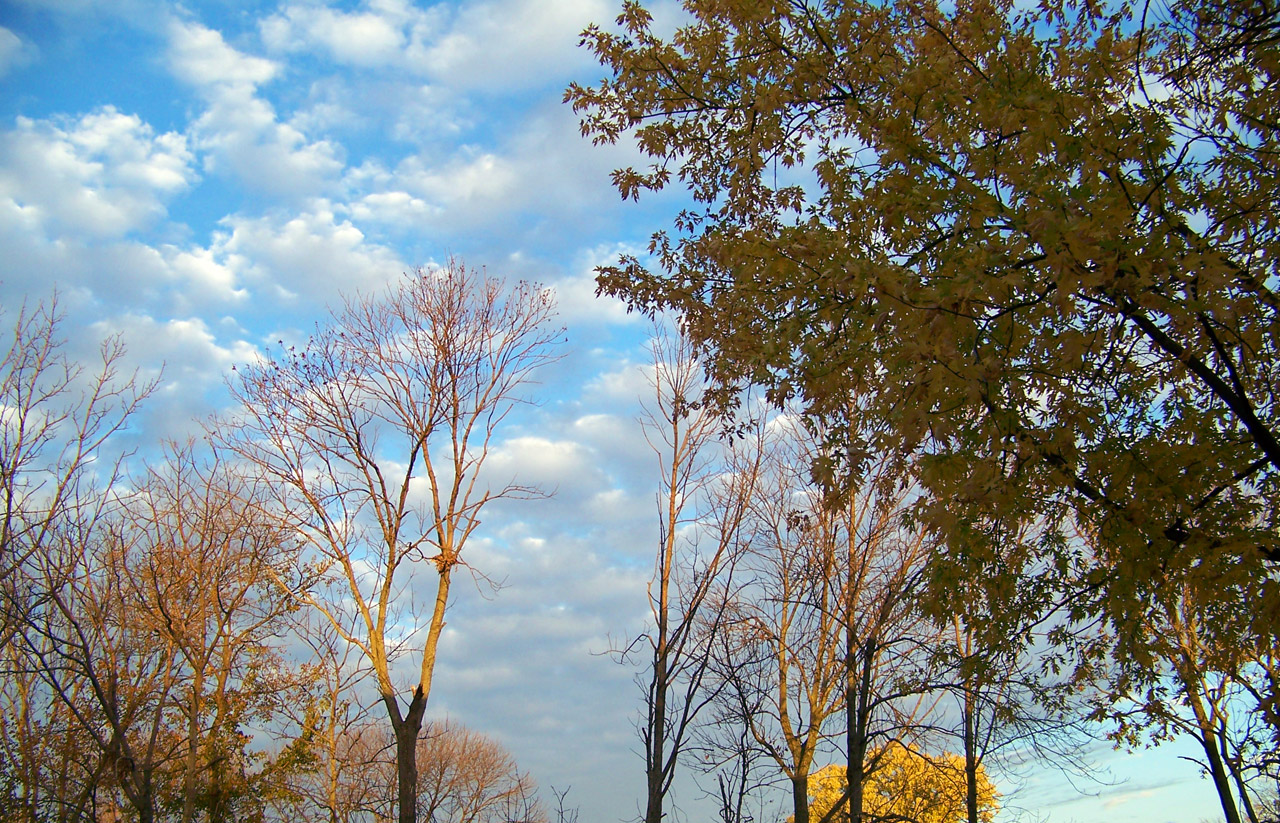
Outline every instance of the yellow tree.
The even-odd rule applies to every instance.
[[[964,758],[954,754],[926,755],[895,741],[881,747],[875,754],[877,769],[866,777],[864,784],[863,820],[872,823],[879,821],[898,821],[902,823],[963,823],[966,819],[966,782]],[[831,764],[817,771],[811,779],[811,809],[815,818],[825,815],[842,797],[846,790],[846,770],[843,764]],[[977,795],[978,819],[984,823],[990,823],[998,810],[998,793],[981,766],[977,772]]]
[[[455,572],[468,569],[464,552],[487,504],[495,499],[536,495],[537,489],[512,481],[490,486],[480,472],[501,423],[520,401],[535,369],[552,359],[554,300],[549,291],[528,282],[512,286],[450,260],[446,267],[416,272],[379,295],[350,297],[305,345],[240,369],[232,388],[244,411],[218,431],[222,440],[267,477],[285,496],[291,525],[306,539],[336,589],[330,598],[302,591],[295,594],[325,614],[335,632],[366,656],[396,739],[399,823],[417,823],[417,741],[432,684],[438,646]],[[392,672],[410,591],[410,576],[416,569],[434,573],[434,591],[423,631],[411,634],[417,653],[416,675],[403,705]]]

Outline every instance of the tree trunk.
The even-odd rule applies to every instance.
[[[1206,755],[1209,771],[1219,796],[1224,813],[1226,823],[1242,823],[1234,798],[1231,783],[1219,747],[1217,731],[1205,708],[1203,697],[1203,685],[1198,673],[1193,669],[1194,661],[1184,661],[1179,673],[1183,682],[1183,689],[1195,716],[1200,733],[1199,741]]]
[[[200,767],[199,758],[200,729],[199,725],[203,688],[203,675],[202,666],[193,666],[192,699],[187,709],[188,715],[186,766],[183,781],[183,800],[182,819],[183,823],[194,823],[196,816],[196,778]]]
[[[416,759],[417,739],[421,730],[427,699],[423,688],[420,684],[415,690],[407,711],[401,719],[396,695],[383,695],[390,714],[396,741],[397,791],[397,823],[417,823],[417,789],[418,773]]]
[[[870,718],[870,694],[873,663],[871,657],[874,638],[863,645],[859,644],[851,628],[846,628],[846,748],[848,759],[846,771],[847,791],[849,799],[848,820],[852,823],[860,823],[863,819],[863,803]],[[852,627],[852,614],[847,616],[847,626]]]
[[[794,817],[794,823],[810,823],[808,792],[808,773],[797,774],[791,778],[793,799]]]
[[[1217,748],[1216,733],[1210,732],[1202,742],[1210,767],[1210,773],[1219,795],[1227,823],[1242,823],[1235,803],[1229,778]]]
[[[966,815],[967,823],[979,823],[978,814],[978,790],[977,773],[978,763],[976,734],[975,699],[970,686],[966,684],[964,691],[963,743],[964,747],[966,790]]]
[[[663,769],[665,757],[665,734],[667,677],[665,647],[655,654],[653,693],[649,719],[649,737],[646,754],[646,769],[647,795],[645,823],[662,823],[664,795],[663,786]],[[660,641],[660,646],[665,646],[664,642]]]

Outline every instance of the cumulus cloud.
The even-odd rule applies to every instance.
[[[609,480],[591,449],[578,442],[537,436],[515,437],[501,444],[490,453],[484,465],[485,474],[498,486],[512,481],[533,485],[549,493],[554,492],[559,506],[572,505],[603,487],[609,487]]]
[[[603,231],[618,232],[629,244],[648,239],[648,213],[664,213],[682,193],[663,193],[648,197],[625,228],[616,226],[618,196],[610,183],[610,170],[642,161],[631,143],[597,151],[579,135],[576,119],[565,107],[547,102],[521,117],[513,126],[483,143],[462,143],[450,149],[448,141],[425,142],[419,151],[390,166],[373,157],[344,174],[344,186],[359,196],[402,193],[401,205],[413,208],[409,218],[441,235],[464,234],[482,227],[498,228],[498,238],[527,251],[556,253],[579,238],[598,238]],[[603,249],[589,262],[593,265],[607,261],[603,254],[623,249]],[[556,240],[557,249],[544,249],[551,237]],[[385,220],[397,211],[374,212]]]
[[[408,268],[389,248],[367,240],[363,232],[346,219],[339,220],[328,201],[312,202],[307,210],[294,216],[274,215],[261,217],[229,216],[222,221],[223,230],[214,237],[213,253],[228,265],[245,268],[245,277],[272,294],[274,298],[296,303],[321,304],[332,302],[339,294],[378,287],[397,277]]]
[[[553,4],[531,0],[496,0],[452,6],[439,3],[423,10],[401,0],[368,0],[359,10],[344,11],[317,4],[291,3],[259,24],[262,41],[272,53],[317,52],[340,64],[368,69],[390,68],[428,79],[457,91],[476,89],[506,92],[552,82],[559,83],[569,69],[591,63],[589,55],[576,48],[577,34],[591,22],[608,19],[615,13],[606,0],[562,0]]]
[[[573,271],[548,283],[555,291],[558,309],[566,322],[574,326],[591,325],[639,325],[647,322],[642,314],[628,312],[626,302],[614,297],[597,294],[596,267],[616,263],[620,255],[641,255],[641,250],[628,245],[608,244],[579,252]]]
[[[101,339],[118,335],[127,348],[125,366],[136,370],[141,381],[160,379],[156,391],[142,410],[138,428],[151,446],[163,439],[181,439],[199,430],[200,423],[216,410],[220,402],[224,376],[232,365],[252,360],[257,352],[251,343],[233,334],[238,329],[233,325],[220,331],[233,333],[230,340],[222,340],[202,317],[158,318],[146,313],[131,311],[93,322],[88,328],[88,338]]]
[[[252,89],[274,78],[280,67],[272,61],[240,52],[227,44],[220,33],[197,23],[174,21],[169,28],[169,64],[176,77],[198,88],[207,89],[217,87],[241,89]]]
[[[108,106],[76,119],[34,120],[19,116],[15,128],[0,134],[0,204],[18,219],[43,229],[97,237],[118,237],[150,224],[166,214],[165,200],[187,187],[196,176],[191,167],[193,157],[182,135],[171,132],[159,135],[136,115],[128,115]]]
[[[328,140],[311,141],[295,127],[279,121],[274,109],[268,102],[237,90],[231,90],[214,98],[209,109],[192,124],[197,147],[206,153],[203,166],[209,173],[228,173],[250,189],[277,195],[299,197],[323,192],[335,183],[344,166],[341,147]]]
[[[515,199],[520,176],[513,162],[492,152],[480,151],[464,147],[461,151],[442,165],[432,167],[424,157],[411,157],[401,164],[395,176],[408,189],[455,215],[488,213],[492,214],[494,208],[507,210]]]
[[[184,308],[189,311],[197,305],[207,305],[211,302],[240,302],[248,296],[248,290],[242,287],[237,269],[244,264],[242,260],[217,260],[212,248],[195,247],[186,249],[169,246],[164,249],[164,255],[172,280],[182,285],[181,293],[185,302]]]
[[[226,44],[220,32],[196,23],[173,22],[169,31],[169,65],[175,76],[197,88],[209,105],[191,127],[196,147],[204,153],[204,168],[211,173],[228,174],[255,191],[298,198],[322,192],[341,172],[345,163],[341,146],[327,140],[312,140],[294,125],[280,121],[273,106],[257,94],[258,87],[276,77],[280,66],[271,60],[246,54]]]
[[[403,191],[385,191],[366,195],[347,205],[348,212],[357,220],[406,226],[420,224],[423,220],[440,215],[443,210],[442,206],[429,204],[427,201]]]
[[[654,374],[654,366],[650,363],[623,362],[597,375],[587,385],[584,393],[589,396],[606,404],[646,398],[653,394]]]
[[[566,0],[552,4],[533,0],[495,0],[491,2],[463,3],[447,31],[436,37],[415,39],[410,43],[406,55],[410,63],[452,87],[462,89],[506,90],[528,88],[550,81],[556,81],[574,67],[589,64],[591,58],[576,46],[578,35],[590,22],[610,19],[616,14],[611,4],[600,0]]]
[[[262,39],[270,50],[288,52],[320,47],[333,59],[344,64],[367,67],[396,64],[407,41],[403,26],[417,18],[420,22],[424,13],[411,14],[407,8],[380,3],[380,7],[366,11],[348,13],[322,6],[300,5],[287,6],[279,13],[263,20],[259,26]]]

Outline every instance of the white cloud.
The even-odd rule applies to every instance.
[[[296,51],[313,46],[320,46],[335,60],[344,64],[367,67],[396,64],[407,39],[402,30],[404,15],[387,14],[385,10],[347,13],[320,6],[292,5],[260,23],[260,33],[265,44],[274,51]]]
[[[533,484],[548,492],[555,491],[558,497],[582,497],[608,483],[591,450],[582,444],[567,440],[553,440],[543,437],[527,436],[514,438],[504,442],[490,453],[485,464],[485,474],[493,479],[495,483],[505,483],[512,479],[522,484]]]
[[[559,81],[573,69],[592,65],[591,55],[576,46],[579,34],[590,22],[611,19],[616,12],[606,0],[559,0],[553,4],[534,0],[498,0],[466,3],[453,7],[441,3],[422,10],[399,0],[371,0],[355,11],[341,11],[321,5],[294,2],[261,22],[258,29],[264,45],[274,53],[319,52],[340,64],[366,68],[386,68],[431,80],[455,91],[474,89],[506,92]]]
[[[159,361],[164,363],[165,383],[193,382],[202,385],[221,381],[223,373],[235,364],[245,362],[255,356],[255,348],[245,340],[234,340],[228,345],[221,345],[204,320],[198,317],[159,319],[147,314],[129,312],[112,318],[95,321],[90,327],[92,334],[99,339],[119,333],[140,367],[154,369]]]
[[[416,37],[407,50],[408,61],[452,88],[502,90],[527,88],[560,78],[577,66],[591,64],[590,56],[576,46],[579,34],[590,22],[611,19],[616,13],[611,4],[600,0],[561,0],[552,4],[535,0],[496,0],[463,4],[447,33],[431,39]]]
[[[421,222],[427,218],[439,216],[443,209],[441,206],[434,206],[419,198],[402,191],[388,191],[366,195],[346,207],[353,218],[357,220],[410,226]]]
[[[518,195],[517,186],[520,182],[517,169],[510,160],[488,152],[478,152],[466,148],[443,166],[429,167],[421,157],[411,157],[400,165],[395,176],[408,189],[449,210],[472,214],[483,213],[492,214],[495,208],[507,210]]]
[[[332,302],[340,294],[377,287],[397,277],[409,268],[389,248],[367,241],[364,234],[349,221],[336,219],[332,206],[326,200],[314,201],[307,210],[295,216],[276,215],[256,218],[229,216],[221,222],[227,230],[218,233],[213,244],[214,255],[240,272],[241,267],[252,282],[274,291],[273,298],[319,305]]]
[[[596,270],[598,266],[615,263],[621,254],[636,254],[638,250],[628,246],[608,245],[581,252],[573,273],[548,283],[555,291],[558,308],[566,323],[576,326],[587,324],[616,326],[646,322],[643,315],[629,312],[624,301],[607,295],[597,295]]]
[[[29,63],[34,59],[36,52],[34,45],[25,42],[12,31],[0,25],[0,78],[4,77],[12,69]]]
[[[343,178],[348,190],[367,193],[398,190],[422,201],[428,208],[419,210],[432,230],[443,233],[466,233],[482,227],[502,227],[505,236],[533,249],[550,234],[572,242],[573,234],[596,237],[606,221],[612,221],[618,196],[609,182],[611,169],[640,161],[633,144],[621,145],[598,151],[580,137],[575,117],[563,105],[546,103],[486,144],[464,144],[450,150],[448,140],[426,141],[418,153],[389,168],[376,160],[367,161]],[[680,193],[661,193],[645,200],[646,209],[661,208]],[[626,228],[629,236],[638,230],[647,237],[643,223]]]
[[[170,25],[169,63],[176,77],[198,88],[229,87],[243,90],[253,88],[274,78],[279,68],[275,63],[264,58],[247,55],[226,44],[220,32],[196,23],[184,23],[176,21]]]
[[[647,398],[653,394],[653,378],[654,368],[651,363],[636,363],[624,361],[612,369],[599,374],[587,384],[584,394],[605,401],[606,403],[636,401]]]
[[[234,88],[216,97],[209,108],[192,126],[197,148],[207,153],[204,159],[205,169],[212,173],[229,173],[249,188],[277,195],[299,197],[321,193],[336,182],[344,166],[341,147],[327,140],[309,141],[304,134],[292,126],[278,121],[274,109],[268,102]]]
[[[254,359],[256,351],[252,344],[238,337],[222,343],[204,320],[197,317],[160,319],[144,313],[132,311],[96,321],[89,325],[87,337],[98,340],[117,334],[127,347],[124,373],[136,369],[140,380],[161,379],[155,393],[142,408],[137,428],[149,447],[165,438],[180,439],[199,430],[200,422],[214,412],[220,397],[224,376],[233,365]]]
[[[19,116],[16,128],[0,135],[0,202],[26,222],[75,236],[118,237],[150,224],[166,214],[165,199],[187,187],[196,176],[191,168],[193,158],[182,135],[170,132],[156,137],[152,128],[135,115],[126,115],[108,106],[74,120],[38,121]]]
[[[165,249],[166,262],[174,280],[186,287],[182,289],[185,309],[189,311],[197,305],[206,305],[211,301],[225,302],[230,301],[241,301],[248,296],[248,291],[238,285],[237,263],[243,265],[242,261],[221,262],[215,259],[213,250],[199,247],[186,250],[169,247]]]
[[[320,193],[336,181],[344,165],[341,146],[327,140],[311,140],[295,126],[279,121],[274,106],[257,95],[257,87],[273,79],[280,70],[275,62],[243,53],[226,44],[220,32],[195,23],[174,22],[169,29],[169,64],[176,77],[196,87],[208,102],[208,107],[191,126],[196,148],[205,153],[204,167],[208,172],[231,175],[255,191],[297,198]]]

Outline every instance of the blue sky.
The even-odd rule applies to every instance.
[[[639,702],[631,672],[601,654],[641,625],[656,520],[652,515],[656,465],[636,426],[648,328],[616,302],[594,298],[593,267],[638,251],[680,204],[675,194],[623,204],[609,184],[609,171],[636,157],[630,146],[595,148],[579,137],[576,117],[559,100],[569,81],[590,81],[599,71],[576,39],[588,22],[608,22],[618,13],[612,0],[492,0],[464,3],[371,0],[359,3],[123,0],[0,0],[0,305],[7,313],[58,290],[71,352],[88,358],[105,335],[121,334],[142,377],[162,376],[160,388],[130,433],[144,452],[163,437],[181,437],[225,404],[226,373],[275,341],[301,339],[341,293],[377,288],[410,268],[455,256],[508,278],[537,280],[555,288],[569,337],[564,359],[541,376],[542,405],[514,420],[494,456],[524,479],[557,490],[554,499],[497,507],[471,549],[471,561],[507,584],[495,597],[459,586],[431,700],[432,710],[500,738],[543,786],[568,787],[585,823],[633,818],[644,779],[631,725]],[[1215,813],[1212,792],[1174,752],[1112,757],[1102,754],[1121,783],[1079,802],[1059,778],[1037,775],[1017,803],[1054,821],[1200,821]],[[685,788],[680,804],[701,820],[696,792]],[[671,4],[656,3],[659,24],[678,17]]]

